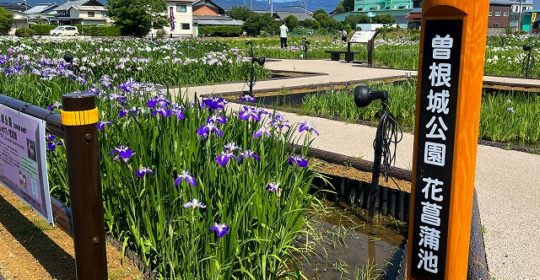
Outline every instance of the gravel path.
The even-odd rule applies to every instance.
[[[485,229],[485,239],[489,268],[494,279],[525,279],[529,280],[540,279],[540,190],[540,156],[480,145],[478,150],[476,184],[482,222]],[[320,76],[281,80],[263,81],[256,83],[255,89],[276,89],[304,85],[377,79],[407,75],[409,71],[364,68],[357,65],[327,61],[281,60],[269,62],[266,67],[277,70],[300,71],[326,73]],[[312,121],[322,135],[312,143],[315,148],[373,161],[373,152],[372,145],[375,133],[375,128],[355,124],[351,124],[319,118],[302,116],[286,113],[287,118],[293,122]],[[240,91],[245,88],[244,84],[234,84],[216,85],[182,89],[183,94],[187,91],[188,96]],[[412,168],[413,134],[406,134],[398,149],[397,167],[407,169]],[[536,80],[492,77],[485,77],[485,81],[492,81],[524,85],[538,85],[540,81]]]

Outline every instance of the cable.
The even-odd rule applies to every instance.
[[[401,142],[403,138],[403,130],[397,121],[395,117],[389,110],[389,105],[385,102],[383,103],[384,109],[379,124],[382,135],[382,165],[384,177],[388,183],[389,174],[396,161],[397,144]],[[374,148],[376,144],[374,141]]]

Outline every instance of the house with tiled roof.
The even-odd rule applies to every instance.
[[[95,0],[78,0],[76,1],[68,1],[62,4],[54,9],[57,13],[56,18],[60,24],[73,25],[81,24],[84,25],[88,25],[109,24],[113,22],[108,16],[108,11],[105,5]]]

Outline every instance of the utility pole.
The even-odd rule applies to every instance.
[[[270,14],[272,18],[274,14],[274,11],[273,0],[269,0],[270,8]]]
[[[519,7],[518,24],[518,31],[521,31],[522,27],[522,22],[523,6],[523,1],[526,1],[524,0],[519,0]]]

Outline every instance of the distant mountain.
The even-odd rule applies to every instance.
[[[250,7],[253,2],[253,10],[271,10],[267,0],[262,1],[254,0],[213,0],[217,3],[226,9],[228,9],[233,6],[244,6]],[[335,9],[340,0],[307,0],[307,10],[314,11],[318,9],[323,9],[329,12]],[[302,1],[288,0],[274,0],[274,9],[277,11],[283,11],[296,10],[302,5]],[[55,2],[60,4],[66,2],[61,0],[27,0],[28,5],[34,6],[40,3],[48,3]],[[0,0],[0,2],[22,2],[22,0]],[[106,0],[97,0],[102,3],[106,3]]]

